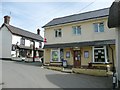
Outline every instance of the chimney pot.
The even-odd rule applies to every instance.
[[[37,29],[37,34],[40,35],[40,29]]]
[[[10,20],[10,16],[4,16],[4,23],[9,24]]]

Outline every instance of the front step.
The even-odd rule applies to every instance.
[[[63,67],[62,72],[71,73],[72,73],[72,69],[64,68]]]

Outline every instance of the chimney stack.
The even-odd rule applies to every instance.
[[[5,24],[9,24],[10,20],[10,16],[4,16],[4,22]]]
[[[40,35],[40,29],[37,29],[37,34]]]

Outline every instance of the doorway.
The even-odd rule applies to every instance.
[[[74,53],[74,67],[78,68],[81,67],[81,51],[79,50],[75,50]]]

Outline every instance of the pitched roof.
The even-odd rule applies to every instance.
[[[43,28],[46,27],[57,25],[62,24],[74,22],[88,20],[88,19],[92,19],[102,17],[108,16],[109,14],[109,8],[105,8],[103,9],[92,11],[87,12],[83,13],[77,14],[72,15],[59,18],[56,18],[51,21],[44,26],[43,27]]]
[[[39,41],[43,41],[43,38],[39,35],[25,30],[18,28],[14,26],[10,25],[4,23],[2,26],[4,26],[4,25],[9,29],[11,33],[16,35],[25,37],[31,39],[33,39]]]

